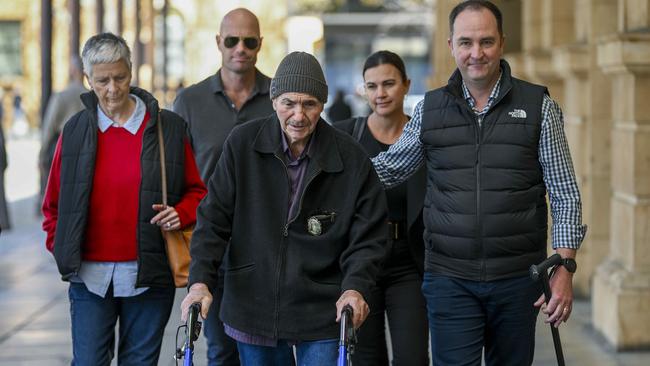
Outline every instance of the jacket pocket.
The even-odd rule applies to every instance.
[[[228,267],[225,272],[229,275],[233,275],[252,271],[255,267],[255,263],[253,262],[251,263],[243,264],[243,265]]]
[[[339,273],[335,274],[331,274],[327,275],[317,276],[310,275],[306,277],[309,281],[319,285],[332,286],[340,286],[342,282],[342,274]]]
[[[333,211],[317,211],[308,215],[306,223],[305,223],[307,232],[313,236],[320,236],[326,234],[329,230],[331,226],[335,223],[337,217],[337,213]]]

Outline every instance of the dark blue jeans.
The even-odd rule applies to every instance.
[[[274,366],[290,366],[294,365],[303,366],[331,366],[337,364],[338,354],[338,339],[327,339],[329,340],[291,342],[294,346],[286,341],[279,341],[278,346],[274,347],[260,346],[237,342],[240,357],[242,365],[247,366],[259,366],[263,365]],[[295,347],[296,360],[294,360],[293,348]]]
[[[513,365],[519,366],[532,364],[534,354],[535,326],[538,309],[532,305],[542,293],[541,283],[532,281],[529,277],[525,277],[487,282],[479,282],[425,273],[422,289],[427,302],[432,351],[433,365],[481,365],[482,352],[485,347],[485,362],[487,366],[496,365]]]
[[[157,365],[165,326],[171,313],[175,291],[174,287],[164,288],[151,288],[136,297],[112,297],[112,286],[109,287],[106,297],[102,298],[88,291],[84,283],[70,283],[69,294],[72,329],[73,355],[72,365],[89,366],[109,366],[115,352],[115,324],[119,321],[118,365]]]

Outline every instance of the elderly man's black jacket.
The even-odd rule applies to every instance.
[[[320,119],[314,132],[314,143],[309,152],[309,164],[305,176],[297,216],[288,221],[289,181],[283,156],[280,125],[275,113],[269,117],[252,121],[235,128],[224,144],[223,152],[208,186],[209,192],[197,210],[197,225],[191,245],[192,262],[190,270],[190,285],[199,281],[215,289],[218,268],[225,254],[225,284],[220,317],[224,323],[246,333],[283,339],[308,340],[335,338],[339,334],[335,303],[344,290],[355,289],[366,298],[386,254],[386,204],[384,194],[370,161],[361,148],[350,136],[333,128]],[[308,231],[308,218],[318,219],[323,231],[319,236]]]

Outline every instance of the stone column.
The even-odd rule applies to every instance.
[[[552,96],[560,105],[564,106],[564,90],[562,80],[553,65],[552,52],[554,48],[574,41],[575,36],[573,16],[574,4],[565,0],[551,0],[545,1],[525,0],[521,3],[524,23],[523,28],[524,35],[523,40],[523,63],[525,78],[529,81],[547,86]]]
[[[556,49],[553,55],[554,67],[564,80],[564,92],[565,98],[563,108],[565,127],[583,203],[583,222],[589,226],[589,231],[578,254],[579,270],[574,277],[575,296],[589,296],[591,292],[591,283],[596,267],[606,256],[609,248],[610,186],[610,170],[611,90],[610,81],[602,72],[598,66],[596,40],[606,34],[614,33],[616,29],[616,18],[610,15],[616,13],[616,4],[606,0],[576,0],[575,34],[576,42]]]
[[[434,13],[436,18],[435,23],[435,33],[433,39],[433,58],[434,72],[429,81],[430,88],[433,89],[446,85],[449,78],[457,67],[449,49],[447,41],[449,37],[449,21],[448,19],[450,11],[461,1],[457,0],[438,0],[434,9]]]
[[[552,59],[555,70],[563,79],[564,93],[565,97],[562,107],[564,119],[564,128],[570,148],[577,179],[583,202],[583,222],[588,225],[590,224],[592,203],[587,199],[591,185],[590,175],[591,171],[590,167],[591,159],[589,128],[587,118],[590,99],[589,88],[590,84],[589,75],[589,45],[582,43],[577,43],[558,48],[553,54]],[[580,297],[585,297],[589,292],[589,281],[595,265],[585,265],[594,249],[585,242],[578,254],[579,270],[574,276],[574,295]],[[607,209],[605,220],[609,218]],[[609,130],[605,131],[609,136]]]
[[[535,76],[531,75],[529,67],[531,65],[528,61],[533,54],[537,53],[542,49],[541,32],[541,2],[528,0],[520,0],[521,16],[521,25],[520,29],[521,33],[521,40],[520,51],[506,54],[505,57],[510,64],[513,76],[533,82],[540,80],[534,80]],[[506,45],[510,41],[506,38]]]
[[[598,47],[598,62],[603,71],[612,78],[612,113],[613,119],[612,142],[612,163],[611,234],[609,255],[605,262],[599,266],[595,274],[592,301],[594,327],[618,350],[650,347],[650,245],[650,102],[650,34],[647,30],[649,11],[639,12],[639,7],[648,9],[650,0],[619,0],[619,29],[625,32],[603,38]]]

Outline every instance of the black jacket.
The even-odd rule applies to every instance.
[[[94,172],[95,158],[97,147],[97,97],[92,91],[81,96],[86,109],[73,116],[64,126],[61,155],[61,180],[57,220],[54,244],[54,255],[62,279],[67,280],[76,275],[81,267],[82,252]],[[159,152],[157,130],[158,103],[151,94],[141,89],[132,87],[130,92],[143,100],[150,114],[150,118],[143,133],[143,144],[141,156],[141,181],[140,185],[137,234],[138,256],[138,273],[136,287],[163,286],[173,286],[162,237],[159,227],[150,223],[151,218],[157,213],[152,209],[152,204],[162,202]],[[169,111],[162,111],[163,134],[165,139],[168,203],[173,205],[180,201],[184,191],[184,143],[186,136],[186,125],[178,115]]]
[[[401,184],[406,184],[407,197],[406,208],[406,222],[407,232],[406,232],[410,253],[419,273],[423,275],[424,267],[424,249],[423,234],[424,228],[422,216],[422,212],[426,188],[426,168],[422,165],[413,176],[408,178],[406,182]],[[333,123],[334,126],[347,133],[360,141],[361,136],[354,136],[356,120],[360,119],[364,126],[362,133],[367,130],[367,117],[357,117]]]
[[[190,270],[190,285],[199,281],[215,289],[218,268],[225,254],[225,283],[220,315],[224,323],[246,333],[285,339],[312,340],[338,337],[335,303],[344,290],[355,289],[368,299],[368,291],[374,284],[380,263],[386,255],[386,203],[382,188],[371,164],[360,147],[351,137],[319,120],[314,132],[315,144],[310,148],[308,165],[296,218],[288,223],[289,181],[283,157],[279,120],[275,114],[236,127],[225,142],[222,155],[208,186],[208,194],[197,209],[197,225],[191,244],[192,263]],[[323,234],[313,236],[308,230],[308,218],[318,219]]]
[[[547,217],[546,192],[539,157],[539,142],[541,127],[542,102],[547,89],[512,77],[507,62],[501,61],[502,74],[499,94],[479,126],[476,116],[462,96],[462,77],[458,70],[452,75],[447,86],[427,93],[425,97],[420,138],[425,148],[429,186],[425,207],[425,240],[427,246],[426,271],[479,281],[489,281],[527,275],[530,265],[542,261],[546,255]]]

